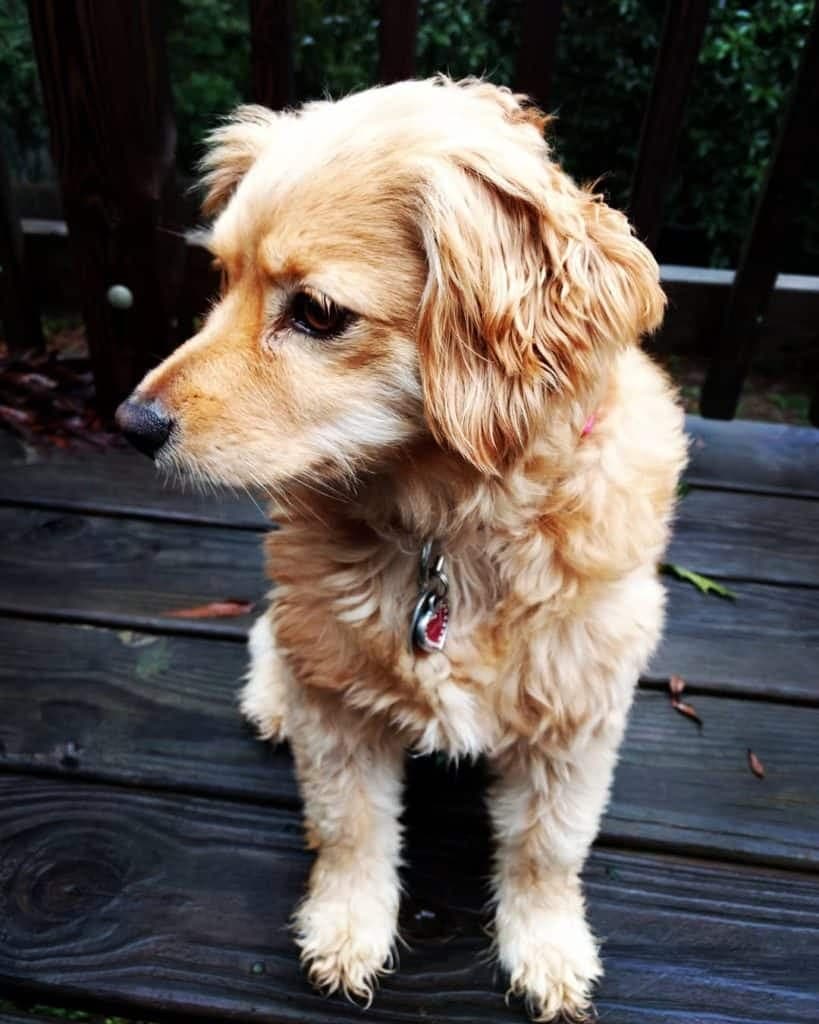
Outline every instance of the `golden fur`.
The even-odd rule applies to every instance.
[[[668,538],[677,480],[685,459],[682,416],[664,376],[636,347],[641,335],[658,327],[664,306],[656,264],[620,214],[571,181],[549,157],[542,116],[508,91],[480,82],[439,79],[397,84],[282,114],[245,106],[214,134],[206,163],[207,211],[216,215],[210,244],[226,275],[224,292],[200,332],[145,378],[137,395],[158,399],[174,418],[174,430],[158,461],[196,478],[264,488],[275,497],[279,528],[266,542],[272,606],[251,631],[251,669],[241,706],[266,739],[290,738],[305,804],[308,841],[318,854],[295,924],[303,959],[315,984],[370,1000],[374,978],[391,962],[399,899],[401,773],[405,748],[488,757],[496,776],[489,800],[497,840],[495,944],[500,961],[537,1019],[584,1014],[601,968],[585,915],[578,873],[598,828],[635,684],[660,635],[664,597],[655,570]],[[443,653],[410,654],[407,639],[421,544],[429,536],[443,547],[451,583],[451,631]],[[355,317],[341,336],[327,340],[306,336],[288,314],[293,293],[305,287],[353,311]]]

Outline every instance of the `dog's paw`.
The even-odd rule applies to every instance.
[[[545,1022],[563,1018],[570,1021],[587,1021],[592,1013],[591,992],[594,983],[603,975],[594,938],[583,916],[544,912],[524,922],[499,928],[497,938],[499,960],[510,976],[509,994],[523,997],[532,1020]]]
[[[301,959],[311,983],[320,990],[328,994],[341,990],[349,999],[359,1000],[369,1007],[378,977],[393,968],[397,912],[360,892],[350,899],[309,896],[295,914],[296,938],[301,951]]]
[[[256,620],[250,631],[248,643],[250,655],[250,665],[246,682],[239,695],[239,703],[242,714],[254,727],[260,738],[279,743],[287,738],[286,717],[286,674],[288,670],[276,648],[271,625],[265,614]]]

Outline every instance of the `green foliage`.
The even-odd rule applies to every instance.
[[[22,177],[34,179],[44,174],[47,163],[46,153],[47,133],[40,100],[36,65],[30,39],[25,0],[0,0],[0,150],[8,155],[9,162]]]
[[[711,594],[729,600],[736,600],[736,594],[721,584],[710,578],[679,565],[671,563],[663,563],[658,567],[661,574],[668,575],[693,585],[702,593],[706,595]]]
[[[249,78],[249,21],[246,2],[239,0],[170,0],[163,5],[168,55],[178,129],[178,159],[183,168],[190,171],[201,154],[202,136],[225,114],[247,97]]]
[[[735,264],[772,148],[809,21],[811,4],[797,0],[713,0],[665,211],[666,222],[685,226],[700,241],[690,259],[721,265]],[[551,139],[557,155],[571,173],[582,180],[600,179],[613,204],[626,205],[667,0],[607,0],[594,4],[564,3],[552,92],[547,105],[559,115]],[[179,133],[179,164],[189,173],[201,151],[201,138],[228,109],[249,96],[249,47],[248,0],[168,0],[163,5]],[[375,82],[377,74],[378,0],[296,0],[294,71],[298,98],[339,95]],[[501,84],[513,81],[523,0],[420,0],[417,64],[421,76],[443,69],[456,77],[480,73]],[[18,173],[31,178],[41,173],[45,134],[23,0],[0,0],[0,121],[11,141],[12,163]],[[819,272],[819,183],[806,180],[800,239],[794,238],[792,271]]]

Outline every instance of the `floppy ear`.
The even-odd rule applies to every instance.
[[[239,183],[263,150],[271,143],[271,130],[285,114],[278,114],[264,107],[256,105],[244,105],[237,108],[222,125],[212,131],[207,137],[208,151],[200,163],[200,169],[203,173],[202,181],[206,191],[202,206],[205,215],[214,215],[224,207]]]
[[[501,104],[504,123],[492,147],[452,153],[434,168],[424,185],[421,201],[421,229],[428,262],[428,277],[419,316],[419,346],[427,418],[436,437],[485,473],[498,474],[506,462],[524,449],[536,424],[545,420],[552,404],[574,401],[580,406],[596,400],[614,353],[660,325],[665,302],[653,256],[633,235],[625,217],[605,205],[601,198],[579,188],[551,162],[541,132],[544,116],[521,107],[510,93],[481,85],[479,90]]]

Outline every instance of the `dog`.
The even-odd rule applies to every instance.
[[[571,180],[552,159],[543,133],[549,120],[523,97],[480,80],[438,78],[376,88],[282,113],[243,106],[212,134],[204,165],[205,213],[214,217],[209,245],[223,277],[222,292],[199,332],[149,373],[117,414],[121,427],[160,466],[190,478],[267,491],[280,527],[266,541],[267,570],[276,587],[249,637],[251,668],[240,699],[242,711],[266,741],[290,740],[304,806],[307,843],[316,853],[306,896],[293,918],[302,960],[314,985],[370,1002],[377,976],[389,967],[397,934],[404,752],[441,752],[453,759],[485,756],[494,778],[487,798],[494,831],[494,942],[498,960],[535,1020],[585,1016],[601,969],[598,946],[586,920],[580,873],[603,812],[635,685],[661,634],[665,600],[656,567],[667,544],[678,482],[686,457],[682,414],[671,384],[638,346],[661,323],[665,302],[655,261],[622,214]]]

